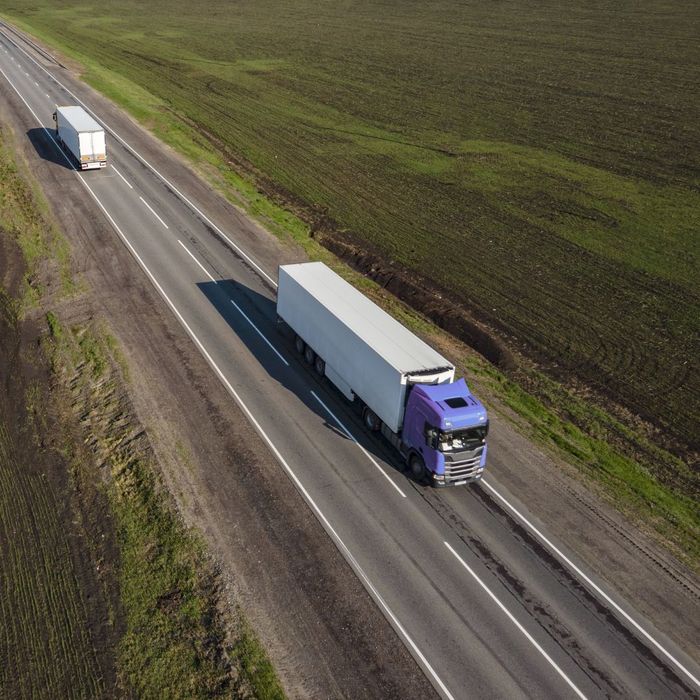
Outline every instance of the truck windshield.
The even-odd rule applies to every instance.
[[[488,427],[488,423],[484,425],[466,429],[462,429],[450,431],[441,431],[438,437],[438,442],[439,450],[443,452],[448,452],[458,450],[473,450],[485,443],[489,425]]]

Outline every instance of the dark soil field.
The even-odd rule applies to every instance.
[[[103,517],[108,502],[96,483],[95,475],[81,471],[72,426],[64,421],[62,404],[56,400],[51,366],[43,352],[41,339],[46,333],[46,322],[37,305],[46,281],[51,275],[56,288],[68,292],[72,285],[65,275],[65,248],[53,236],[30,186],[19,174],[14,162],[14,142],[0,123],[0,698],[98,698],[113,694],[116,683],[116,645],[123,628],[113,563],[118,559],[115,531],[110,520]]]
[[[589,3],[557,2],[435,2],[285,3],[278,0],[197,3],[119,0],[99,9],[87,2],[0,2],[0,11],[82,60],[94,85],[103,67],[130,80],[118,92],[134,113],[154,107],[180,118],[212,137],[237,163],[306,211],[308,220],[334,238],[348,240],[443,289],[447,304],[460,304],[559,377],[575,377],[656,424],[682,445],[698,446],[700,292],[698,266],[700,116],[695,88],[700,78],[696,39],[700,6],[692,2]]]
[[[51,372],[36,347],[41,328],[35,323],[22,323],[18,317],[19,305],[11,295],[20,289],[24,266],[21,252],[0,228],[0,285],[0,343],[0,538],[0,698],[98,698],[115,685],[115,646],[120,626],[112,603],[117,581],[98,566],[107,553],[114,555],[114,533],[103,519],[98,530],[88,533],[69,478],[69,459],[65,452],[65,435],[58,427],[47,396]],[[94,509],[105,506],[85,483],[86,499],[92,496]]]

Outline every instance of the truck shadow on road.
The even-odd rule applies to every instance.
[[[26,133],[27,137],[40,158],[60,166],[69,170],[75,169],[69,161],[67,156],[51,138],[45,128],[31,128]]]
[[[232,279],[216,282],[204,282],[196,284],[198,288],[246,346],[268,375],[290,392],[294,393],[302,403],[323,420],[326,428],[346,440],[351,439],[314,397],[311,392],[315,392],[342,422],[362,447],[374,457],[382,460],[391,470],[401,474],[405,468],[393,455],[388,446],[384,445],[379,437],[369,434],[349,403],[326,380],[315,373],[296,352],[291,331],[280,328],[277,319],[275,301]],[[288,366],[280,359],[275,350],[288,362]],[[261,334],[267,339],[274,349],[269,346]]]

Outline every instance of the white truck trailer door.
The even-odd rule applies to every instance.
[[[104,156],[104,132],[82,132],[79,134],[80,148],[80,161],[82,169],[92,169],[101,167],[100,159]],[[102,150],[98,150],[101,145]]]
[[[92,132],[92,146],[94,158],[99,161],[101,166],[104,166],[106,159],[106,154],[105,131]]]
[[[82,163],[93,159],[92,133],[88,132],[80,132],[79,135],[80,159]]]

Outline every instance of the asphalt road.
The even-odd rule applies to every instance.
[[[481,485],[436,491],[413,484],[402,472],[388,447],[365,432],[340,395],[300,363],[289,340],[277,332],[274,307],[276,270],[257,262],[254,249],[240,247],[236,220],[218,226],[163,179],[113,132],[108,132],[108,168],[79,174],[52,141],[52,113],[56,104],[77,104],[77,100],[7,34],[0,34],[0,78],[8,82],[26,107],[26,132],[42,159],[39,167],[64,168],[66,178],[81,178],[86,198],[94,200],[94,216],[107,218],[251,422],[251,439],[263,438],[280,463],[280,478],[286,472],[437,691],[444,697],[681,697],[698,695],[700,674],[693,660],[591,575],[495,477],[501,460],[514,458],[495,449],[490,450],[490,472]]]

